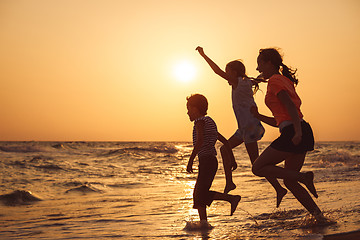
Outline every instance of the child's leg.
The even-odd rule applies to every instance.
[[[213,200],[221,200],[229,202],[231,205],[231,211],[230,216],[232,216],[236,209],[240,200],[241,200],[241,196],[237,195],[231,195],[229,194],[212,191],[211,191],[213,194]]]
[[[209,155],[211,156],[199,157],[199,170],[194,190],[193,195],[194,207],[198,210],[200,221],[205,222],[207,221],[206,205],[210,205],[213,199],[214,193],[210,192],[209,190],[211,186],[217,170],[218,164],[216,156]]]
[[[278,180],[274,177],[269,177],[267,176],[266,178],[267,180],[273,187],[276,191],[277,197],[277,206],[278,208],[284,196],[286,195],[287,191],[286,189],[281,186]],[[258,146],[257,142],[254,142],[250,143],[245,143],[246,148],[252,164],[253,164],[258,157],[259,157],[259,153]]]
[[[292,161],[303,161],[305,157],[304,153],[301,159],[297,156],[298,154],[284,152],[277,150],[269,146],[263,152],[259,157],[254,163],[252,169],[253,173],[258,176],[265,176],[278,178],[285,179],[289,181],[297,181],[305,184],[308,189],[316,198],[318,197],[314,186],[313,179],[313,173],[311,172],[304,173],[288,168],[282,168],[275,165],[285,160],[291,161],[287,159],[292,159]]]
[[[231,162],[230,157],[224,146],[223,145],[220,149],[221,154],[223,162],[224,172],[225,172],[226,184],[224,191],[224,193],[227,193],[232,190],[236,188],[236,186],[233,182],[232,177],[232,168],[236,166],[236,162]],[[234,136],[232,136],[228,141],[231,148],[234,148],[242,143],[243,141],[238,138]]]
[[[310,195],[306,190],[306,189],[299,184],[298,181],[288,179],[284,179],[284,182],[286,186],[293,194],[296,198],[310,213],[316,217],[316,216],[321,215],[321,211]],[[300,171],[303,165],[306,153],[302,154],[297,154],[286,159],[285,162],[285,169],[291,170]],[[315,188],[314,186],[314,191],[316,191]]]
[[[198,210],[200,221],[200,227],[203,229],[210,229],[213,227],[208,223],[207,218],[206,206],[204,207],[199,207]]]
[[[207,218],[206,207],[198,207],[198,212],[200,220],[201,221],[207,221]]]

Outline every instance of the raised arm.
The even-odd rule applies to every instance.
[[[199,46],[196,49],[199,53],[205,60],[216,74],[218,75],[229,82],[230,86],[231,85],[237,80],[235,79],[230,76],[224,71],[214,62],[205,54],[203,48]]]

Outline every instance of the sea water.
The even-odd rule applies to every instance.
[[[192,207],[192,193],[196,178],[196,161],[194,174],[186,174],[186,165],[192,149],[191,143],[185,142],[0,142],[0,239],[187,239],[322,239],[323,234],[360,230],[360,142],[320,142],[316,144],[316,149],[308,154],[302,171],[313,171],[319,196],[315,201],[323,211],[325,216],[332,220],[333,224],[318,224],[311,220],[310,216],[289,191],[277,210],[275,191],[265,179],[252,175],[250,160],[243,145],[233,149],[239,168],[232,173],[237,188],[229,193],[243,196],[234,216],[229,216],[230,206],[227,202],[215,201],[208,209],[208,219],[213,228],[205,231],[188,231],[185,227],[187,222],[198,221],[198,214]],[[219,168],[212,186],[212,190],[223,191],[225,182],[222,159],[218,156]],[[259,145],[261,151],[270,144],[262,141]]]

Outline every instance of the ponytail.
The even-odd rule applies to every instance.
[[[230,62],[229,62],[226,66],[237,72],[238,77],[240,77],[244,78],[244,77],[248,78],[252,80],[255,78],[249,77],[246,75],[246,71],[245,66],[241,60],[235,60]],[[255,94],[259,89],[259,86],[257,82],[256,81],[252,81],[253,83],[253,92],[254,96]]]
[[[268,82],[263,80],[258,81],[260,80],[257,78],[251,77],[245,76],[252,81],[252,85],[253,95],[255,95],[259,89],[261,91],[259,88],[259,82]]]
[[[296,75],[297,69],[294,70],[287,67],[285,64],[281,63],[280,65],[282,68],[281,73],[282,71],[282,75],[283,75],[291,80],[296,85],[298,84],[298,80],[295,75]]]

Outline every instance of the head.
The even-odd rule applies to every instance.
[[[206,115],[207,114],[208,106],[208,102],[205,96],[204,96],[200,94],[194,94],[189,97],[185,98],[187,99],[187,107],[188,111],[187,114],[189,115],[190,121],[193,121],[198,118]]]
[[[263,76],[265,79],[269,79],[272,75],[281,73],[292,81],[296,84],[299,82],[295,76],[296,70],[293,70],[289,68],[284,64],[283,63],[283,59],[278,50],[274,48],[267,48],[265,49],[260,49],[258,58],[257,59],[258,66],[257,69]]]
[[[244,64],[239,60],[234,60],[236,61],[232,61],[227,64],[225,70],[227,74],[232,75],[236,77],[245,77],[246,75],[246,70]]]

